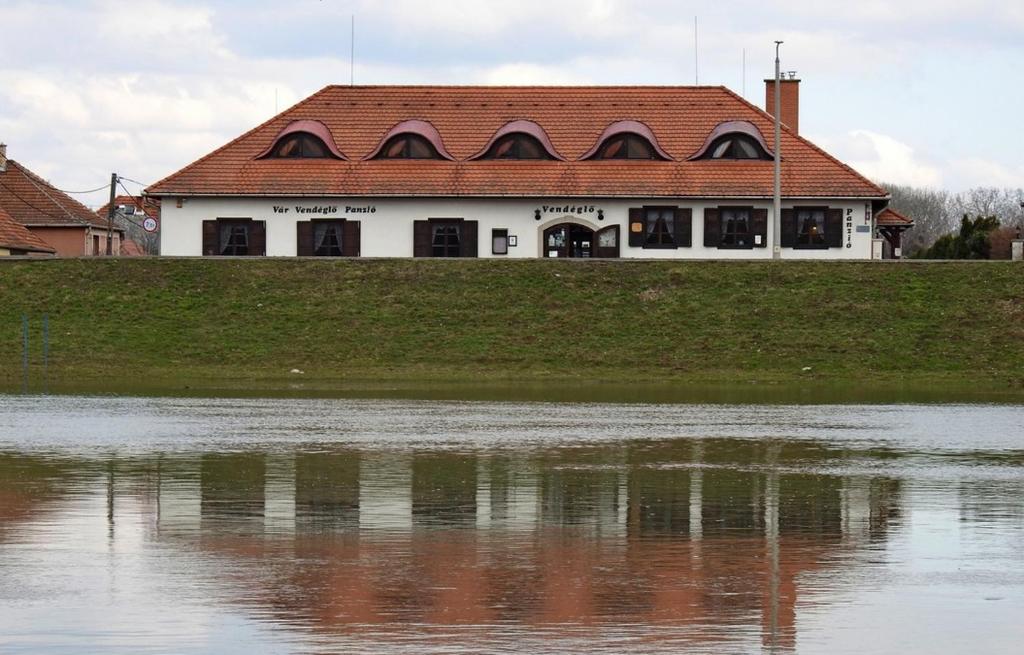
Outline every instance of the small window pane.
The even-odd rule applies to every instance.
[[[430,143],[423,138],[415,137],[411,137],[407,139],[408,147],[408,154],[409,158],[424,159],[432,158],[433,154],[433,149]]]
[[[455,222],[431,222],[432,240],[432,254],[436,257],[458,257],[461,255],[460,244],[460,225]]]
[[[628,146],[627,155],[629,159],[648,159],[653,158],[653,150],[650,145],[642,138],[632,136],[627,139]]]
[[[314,256],[342,256],[342,228],[340,222],[314,222]]]
[[[750,209],[726,208],[721,210],[722,232],[722,245],[736,247],[752,247],[753,243],[751,231]]]
[[[739,138],[734,141],[737,158],[752,159],[758,158],[758,153],[754,145],[747,139]]]
[[[249,254],[249,228],[250,226],[248,222],[227,221],[219,221],[220,243],[220,254],[226,256],[244,256]]]
[[[797,245],[804,246],[822,246],[826,245],[825,234],[825,211],[822,209],[797,209]]]
[[[497,254],[504,255],[508,253],[508,229],[492,229],[492,254]]]
[[[527,138],[521,138],[518,142],[520,152],[519,153],[519,158],[524,159],[541,159],[544,155],[541,145],[533,139]]]
[[[302,139],[302,156],[310,158],[323,158],[327,156],[326,148],[320,140],[312,137],[304,136]]]
[[[298,136],[291,136],[284,140],[278,147],[276,152],[276,156],[285,158],[298,156],[300,149],[300,142]]]
[[[626,138],[622,136],[614,138],[606,143],[600,158],[609,159],[613,159],[622,158],[625,153]]]

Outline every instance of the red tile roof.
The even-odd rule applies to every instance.
[[[773,188],[773,166],[771,161],[685,161],[702,147],[708,135],[722,122],[739,120],[753,122],[773,149],[773,118],[725,87],[500,87],[330,86],[147,189],[152,195],[263,195],[582,196],[718,196],[771,197]],[[884,190],[784,126],[782,141],[782,194],[791,197],[887,197]],[[556,150],[569,161],[465,161],[484,146],[501,126],[515,119],[533,120],[544,128]],[[673,161],[579,161],[609,125],[622,120],[636,120],[648,125]],[[409,119],[427,120],[438,129],[448,150],[458,161],[412,160],[362,160],[394,125]],[[292,121],[315,120],[323,122],[350,161],[330,159],[256,159]]]
[[[0,248],[29,251],[30,252],[55,253],[55,250],[40,238],[15,220],[0,206]]]
[[[16,222],[28,226],[90,226],[105,228],[107,223],[101,220],[85,206],[59,190],[14,160],[8,160],[5,172],[0,170],[0,204]]]
[[[909,227],[914,225],[914,221],[890,208],[886,208],[876,216],[876,225],[880,227],[897,226],[905,226]]]

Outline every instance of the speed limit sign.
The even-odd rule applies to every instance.
[[[146,217],[143,221],[142,225],[144,230],[151,233],[156,232],[158,228],[158,222],[155,218],[151,217]]]

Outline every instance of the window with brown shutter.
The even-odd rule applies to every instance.
[[[629,218],[628,231],[629,236],[628,243],[629,247],[643,247],[646,238],[644,212],[644,208],[629,208],[628,213]]]
[[[219,254],[217,220],[204,220],[202,223],[202,256],[214,256]]]
[[[355,221],[347,220],[343,222],[342,255],[346,257],[357,257],[361,256],[361,221]]]
[[[692,208],[676,208],[675,213],[675,235],[677,247],[692,247]]]
[[[843,245],[843,236],[844,232],[843,219],[843,210],[839,208],[829,208],[826,212],[826,240],[829,248],[841,248]]]
[[[250,256],[264,256],[266,251],[266,225],[265,221],[254,221],[250,220],[250,241],[249,250],[246,254]]]
[[[768,210],[764,208],[756,208],[751,211],[752,221],[753,245],[760,248],[766,248],[768,244],[767,232],[768,214]]]
[[[721,236],[720,213],[717,208],[706,208],[704,211],[704,246],[710,248],[718,248],[721,243]]]
[[[413,225],[414,229],[414,244],[413,253],[414,257],[431,257],[431,235],[430,222],[426,220],[416,220]]]
[[[296,246],[297,256],[314,256],[313,239],[313,226],[311,221],[298,221],[296,225]]]
[[[460,256],[464,257],[475,258],[478,256],[478,222],[473,220],[466,220],[461,223],[463,231]]]
[[[796,243],[797,222],[795,209],[782,209],[780,216],[780,247],[795,247]]]

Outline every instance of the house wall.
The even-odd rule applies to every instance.
[[[704,209],[730,205],[752,206],[769,210],[768,243],[772,238],[771,201],[742,199],[579,199],[557,198],[527,199],[399,199],[319,198],[293,199],[249,198],[186,198],[179,208],[175,202],[165,202],[162,208],[161,254],[167,256],[198,256],[202,254],[202,221],[220,218],[249,218],[266,222],[267,256],[296,256],[296,222],[326,218],[357,220],[361,222],[361,257],[411,257],[413,253],[413,221],[434,218],[460,218],[479,221],[479,257],[532,258],[542,257],[542,235],[545,228],[561,222],[576,222],[596,230],[612,225],[620,225],[620,256],[625,258],[678,259],[771,259],[771,246],[748,250],[704,248]],[[674,205],[693,208],[692,248],[648,249],[628,246],[628,208],[646,206]],[[784,259],[870,259],[872,255],[872,217],[870,200],[785,200],[783,208],[798,206],[827,206],[842,209],[848,223],[850,236],[844,235],[844,247],[819,250],[782,249]],[[491,255],[491,229],[506,228],[519,242],[507,255]],[[535,211],[540,209],[541,219],[535,221]],[[603,211],[604,220],[598,220],[598,210]]]
[[[57,251],[55,255],[65,257],[88,256],[106,253],[106,230],[75,226],[63,227],[27,226],[29,230],[36,234]],[[113,252],[118,254],[120,247],[120,236],[119,232],[114,232]],[[94,236],[99,236],[101,248],[99,253],[94,252]]]

